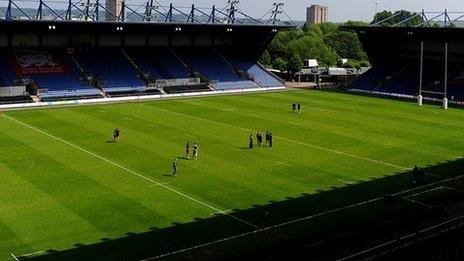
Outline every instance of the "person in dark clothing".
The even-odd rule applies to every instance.
[[[253,147],[253,134],[250,134],[249,139],[249,149],[252,149]]]
[[[257,133],[257,137],[258,145],[261,147],[262,146],[263,138],[262,134],[259,132]]]
[[[120,139],[120,130],[117,128],[116,128],[113,133],[113,141],[119,141]]]
[[[270,132],[268,130],[265,135],[266,145],[269,146],[269,136]]]
[[[296,103],[293,102],[292,105],[292,112],[295,113],[296,109]]]
[[[272,149],[273,145],[273,134],[271,133],[269,133],[269,147],[271,147]]]
[[[186,148],[186,158],[189,159],[190,159],[190,142],[187,142],[186,146],[185,150]]]
[[[173,166],[173,172],[172,176],[175,176],[177,174],[178,170],[177,159],[174,159],[172,166]]]
[[[198,160],[198,152],[199,148],[197,144],[195,143],[194,142],[193,149],[193,159]]]
[[[301,104],[298,103],[297,106],[298,113],[301,113]]]

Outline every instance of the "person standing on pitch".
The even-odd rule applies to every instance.
[[[176,157],[173,161],[172,165],[173,167],[173,172],[172,176],[175,176],[177,174],[178,170],[177,158]]]
[[[301,104],[299,103],[298,102],[297,107],[298,113],[301,114]]]
[[[296,104],[294,101],[292,104],[292,112],[295,113],[296,108]]]
[[[259,131],[256,136],[257,138],[258,145],[261,147],[262,145],[262,135]]]
[[[185,150],[186,148],[186,158],[189,159],[190,159],[190,142],[187,142],[186,146]]]
[[[265,135],[266,145],[269,146],[269,136],[270,132],[268,130]]]
[[[120,132],[119,128],[116,128],[113,133],[113,141],[116,142],[120,140]]]
[[[193,149],[193,157],[196,161],[198,158],[198,145],[195,143],[194,142]]]
[[[272,148],[273,146],[273,134],[271,133],[269,133],[269,147]]]
[[[250,134],[249,139],[249,149],[252,149],[253,147],[253,134]]]

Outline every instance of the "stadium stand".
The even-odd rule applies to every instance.
[[[464,74],[464,54],[460,38],[456,41],[455,36],[462,29],[457,29],[454,33],[447,28],[443,28],[435,30],[422,28],[411,28],[398,26],[390,27],[348,27],[347,28],[357,33],[373,65],[370,70],[352,83],[351,89],[380,94],[413,98],[421,92],[422,96],[427,100],[444,101],[445,97],[456,104],[464,102],[464,83],[462,79]],[[420,89],[420,76],[421,60],[423,61],[422,82],[422,89]],[[445,78],[448,84],[445,89]],[[445,77],[445,67],[447,72]]]
[[[1,52],[0,50],[0,86],[6,86],[15,85],[15,79],[17,78],[9,61],[9,54],[6,50],[2,50]]]
[[[47,101],[64,99],[101,97],[105,95],[113,97],[144,94],[142,93],[159,94],[163,91],[167,93],[176,93],[200,91],[210,91],[209,84],[217,90],[247,89],[261,87],[275,87],[284,85],[281,81],[252,60],[236,55],[231,55],[226,58],[211,48],[179,48],[175,50],[161,47],[155,48],[129,49],[125,52],[117,48],[105,48],[89,52],[78,52],[72,57],[62,49],[24,49],[18,52],[32,52],[36,55],[48,57],[43,59],[55,64],[51,66],[44,64],[31,73],[30,68],[22,68],[18,62],[12,64],[5,50],[0,57],[0,85],[13,85],[16,78],[29,79],[35,83],[39,89],[39,95],[42,99]],[[200,78],[202,83],[198,85],[173,86],[165,87],[161,90],[153,88],[147,89],[148,84],[155,84],[157,80],[189,79],[187,78]]]
[[[101,97],[100,92],[95,88],[84,82],[83,78],[83,74],[69,56],[63,52],[53,51],[54,60],[60,60],[65,68],[65,71],[58,73],[39,73],[28,76],[37,83],[40,89],[46,90],[46,92],[42,93],[41,97],[46,100],[71,98],[80,97],[80,96],[89,98],[94,97]]]
[[[251,59],[247,59],[239,56],[234,56],[228,58],[232,65],[236,67],[237,69],[242,70],[248,73],[259,86],[267,88],[268,87],[277,87],[284,86],[285,84],[257,63],[252,61]]]
[[[138,51],[134,50],[129,50],[128,53],[133,60],[136,65],[146,74],[147,74],[153,78],[153,80],[162,79],[171,79],[174,77],[160,64],[159,64],[157,60],[147,55],[151,51],[146,50],[142,52]]]
[[[89,74],[93,75],[98,78],[100,88],[107,93],[136,92],[145,91],[145,83],[139,78],[137,70],[132,66],[127,58],[122,54],[121,50],[108,48],[108,49],[91,52],[84,52],[76,54],[76,58],[81,65],[87,70]]]
[[[240,89],[257,88],[256,84],[250,80],[244,79],[238,76],[234,71],[234,70],[226,61],[213,51],[209,49],[200,49],[193,52],[186,49],[175,50],[192,68],[193,70],[201,73],[211,80],[215,89],[220,90]]]

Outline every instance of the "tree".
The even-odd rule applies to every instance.
[[[259,60],[259,61],[262,65],[266,67],[270,67],[272,63],[272,60],[270,55],[268,51],[269,50],[265,50]]]
[[[363,21],[354,21],[350,20],[344,23],[345,26],[358,26],[358,27],[362,26],[366,26],[369,24]]]
[[[352,69],[357,68],[359,67],[360,69],[360,67],[358,63],[356,61],[350,60],[343,65],[344,68],[348,68]]]
[[[324,37],[324,42],[329,46],[337,53],[340,58],[344,58],[356,60],[367,60],[367,55],[363,50],[361,42],[360,42],[356,33],[347,31],[336,31]]]
[[[288,62],[283,59],[279,57],[275,59],[273,67],[278,70],[282,72],[284,72],[288,70]]]
[[[412,13],[408,11],[404,10],[400,10],[393,13],[389,11],[383,11],[379,13],[378,13],[374,16],[374,20],[370,23],[373,24],[380,22],[380,26],[392,26],[408,19],[408,17],[412,19],[408,21],[403,24],[403,26],[413,26],[421,24],[424,21],[422,17],[416,13]],[[393,18],[387,20],[386,19],[391,17]]]
[[[369,62],[365,60],[364,61],[360,61],[359,64],[361,67],[370,67],[371,66]]]
[[[303,67],[303,62],[299,55],[295,54],[294,54],[290,60],[288,64],[288,70],[293,73],[297,73],[301,71]]]

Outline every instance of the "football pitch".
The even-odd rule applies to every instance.
[[[28,257],[49,257],[67,251],[80,257],[100,259],[141,258],[160,255],[295,220],[329,210],[411,188],[410,176],[407,171],[417,165],[425,168],[457,159],[463,155],[464,110],[458,109],[443,110],[436,106],[418,107],[413,103],[324,91],[301,90],[229,96],[222,96],[134,103],[67,107],[3,112],[0,118],[0,260],[22,259]],[[248,136],[268,130],[273,133],[273,147],[256,147],[248,150]],[[184,159],[186,141],[199,144],[199,160]],[[449,169],[436,168],[429,172],[429,181],[436,181],[453,175]],[[302,114],[291,112],[291,102],[302,103]],[[121,129],[121,141],[112,143],[112,133],[115,128]],[[178,158],[178,176],[171,176],[173,158]],[[343,189],[358,186],[363,189],[355,192]],[[303,195],[318,200],[297,201]],[[375,180],[389,180],[379,184]]]

